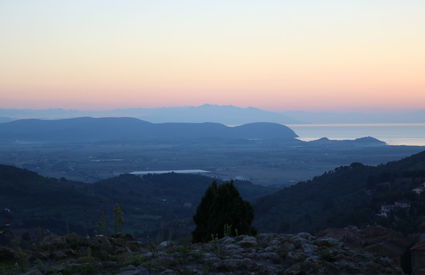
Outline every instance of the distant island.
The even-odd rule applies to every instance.
[[[309,145],[320,146],[330,146],[328,145],[335,146],[382,146],[387,145],[385,142],[380,140],[373,137],[364,137],[351,140],[332,140],[328,138],[324,137],[319,139],[310,141],[308,143]]]

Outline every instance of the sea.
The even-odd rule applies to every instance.
[[[309,141],[318,139],[324,137],[337,140],[348,139],[353,139],[370,136],[383,141],[390,145],[425,146],[425,123],[397,123],[365,124],[360,124],[284,124],[294,130],[299,137],[300,140]]]

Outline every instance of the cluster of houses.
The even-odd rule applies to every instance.
[[[378,211],[377,216],[384,217],[388,217],[388,216],[393,210],[398,209],[396,208],[403,209],[410,208],[411,206],[412,205],[408,202],[401,202],[397,201],[392,204],[382,205],[379,212]]]
[[[423,183],[419,186],[411,190],[414,192],[419,195],[423,192],[425,191],[425,182]]]
[[[388,217],[389,214],[396,209],[399,208],[403,209],[404,208],[410,208],[411,206],[410,202],[406,202],[398,201],[396,203],[383,205],[381,206],[379,212],[375,215],[382,217]],[[411,190],[413,192],[419,195],[423,192],[425,192],[425,182],[424,182],[417,187]]]
[[[6,233],[8,232],[10,225],[12,221],[11,210],[8,208],[3,208],[5,209],[0,209],[0,238]]]

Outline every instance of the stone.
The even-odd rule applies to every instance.
[[[225,244],[232,243],[236,242],[235,241],[235,238],[231,237],[225,237],[220,240],[220,241]]]
[[[277,251],[279,248],[279,247],[275,245],[270,245],[272,246],[266,246],[268,247],[264,248],[264,251],[267,252]]]
[[[175,271],[170,269],[167,269],[165,270],[159,274],[163,275],[170,275],[179,274],[179,273]]]
[[[159,247],[163,248],[167,247],[171,245],[171,242],[167,241],[164,241],[160,243],[159,246]]]
[[[240,250],[241,248],[239,245],[235,244],[225,244],[224,247],[226,250]]]
[[[245,247],[252,247],[257,245],[257,239],[255,237],[249,236],[244,236],[244,238],[238,242],[240,246]]]
[[[30,270],[22,274],[25,275],[43,275],[43,274],[39,269],[35,268],[34,269],[30,269]]]
[[[108,267],[113,267],[118,265],[118,262],[114,261],[106,261],[102,262],[103,266]]]
[[[0,247],[0,260],[11,260],[16,259],[16,255],[15,251],[9,248],[5,247]]]
[[[133,265],[128,265],[128,266],[120,268],[120,271],[125,271],[134,270],[137,268]]]
[[[305,232],[301,232],[295,235],[295,236],[299,238],[304,238],[302,239],[310,240],[314,239],[313,235],[309,234],[311,233]]]
[[[314,241],[314,244],[321,247],[334,247],[339,245],[341,243],[336,240],[332,238],[327,237],[325,238],[320,238]]]
[[[66,259],[45,260],[50,267],[46,272],[52,273],[83,272],[90,270],[98,274],[110,274],[114,272],[119,275],[146,275],[151,274],[147,267],[155,274],[284,274],[402,274],[400,268],[389,258],[377,256],[358,248],[354,249],[337,240],[325,236],[319,237],[306,233],[289,235],[285,234],[262,234],[258,237],[242,235],[235,237],[227,237],[206,243],[182,244],[175,242],[163,242],[152,249],[153,253],[143,246],[136,252],[128,253],[125,248],[129,242],[136,242],[130,238],[96,237],[88,240],[71,237],[73,245],[72,249],[67,247],[62,238],[54,238],[45,243],[45,247],[38,248],[34,252],[28,251],[31,257],[39,259],[40,253],[59,253],[64,252]],[[97,249],[99,244],[111,244],[111,249]],[[87,257],[88,242],[93,252],[91,258]],[[62,271],[53,269],[54,265],[67,267]],[[116,271],[121,263],[134,263],[123,267]],[[103,261],[99,259],[116,259],[116,261]],[[75,244],[81,241],[80,247]],[[34,269],[35,274],[29,275],[38,275]]]
[[[152,252],[147,252],[143,254],[143,257],[150,258],[154,256]]]
[[[50,255],[51,258],[58,259],[63,259],[67,258],[67,252],[63,250],[55,250],[57,251],[53,251]]]
[[[147,275],[151,274],[148,269],[140,266],[134,269],[121,271],[116,275]]]

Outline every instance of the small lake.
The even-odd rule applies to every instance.
[[[353,139],[367,136],[371,136],[386,142],[390,145],[412,145],[425,146],[425,123],[394,123],[390,124],[285,124],[297,133],[300,140],[309,141],[325,137],[332,139]]]
[[[170,173],[185,174],[200,174],[209,173],[209,171],[198,169],[190,169],[186,170],[166,170],[148,171],[135,171],[130,173],[130,174],[135,175],[139,175],[158,174],[166,174]]]

